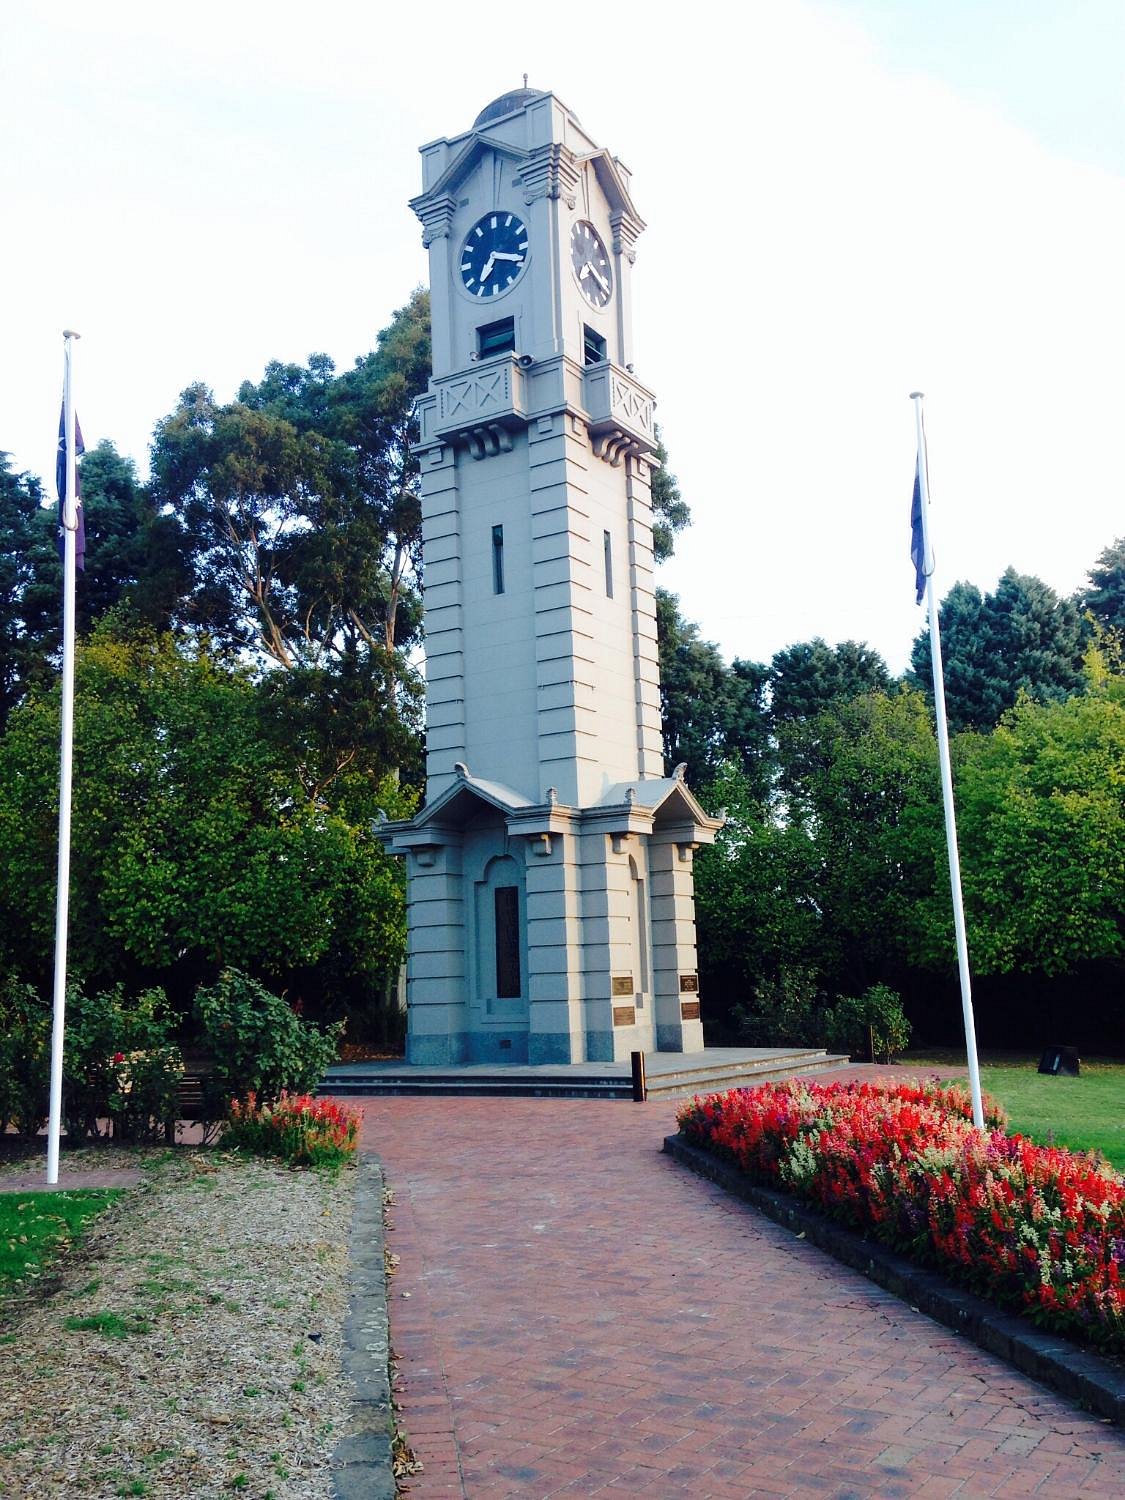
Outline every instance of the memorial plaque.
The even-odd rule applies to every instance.
[[[700,1001],[681,1002],[681,1016],[683,1020],[696,1020],[700,1019]]]
[[[679,988],[682,993],[697,993],[699,988],[698,975],[694,973],[690,974],[681,974],[679,978]]]
[[[616,976],[612,978],[612,995],[616,997],[630,995],[634,993],[633,975]]]
[[[635,1008],[631,1006],[614,1006],[612,1012],[614,1026],[631,1026],[635,1024]]]

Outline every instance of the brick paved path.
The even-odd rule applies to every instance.
[[[402,1260],[390,1284],[392,1337],[404,1379],[403,1419],[426,1472],[410,1482],[410,1496],[480,1499],[566,1495],[743,1500],[751,1496],[928,1497],[1125,1495],[1125,1436],[1048,1393],[659,1154],[660,1139],[674,1128],[673,1105],[591,1101],[390,1098],[366,1100],[365,1145],[380,1154],[396,1199],[388,1245]]]

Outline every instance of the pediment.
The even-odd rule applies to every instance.
[[[419,216],[422,207],[432,200],[455,193],[465,178],[471,173],[482,156],[487,152],[503,156],[516,163],[522,163],[528,159],[529,153],[486,131],[472,132],[438,178],[426,191],[410,201],[410,206]]]
[[[458,780],[419,812],[412,821],[412,828],[421,829],[432,823],[461,825],[483,808],[491,808],[505,816],[531,808],[534,804],[520,793],[498,782],[476,777],[466,772],[458,775]]]
[[[611,212],[625,214],[635,222],[637,234],[645,227],[644,222],[635,208],[624,177],[615,159],[607,149],[601,149],[580,158],[581,161],[590,163],[600,186],[610,206]]]

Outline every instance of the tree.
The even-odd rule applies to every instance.
[[[700,851],[695,861],[695,894],[704,995],[716,1002],[746,1001],[759,983],[776,981],[789,970],[816,968],[820,952],[821,917],[813,899],[815,850],[805,827],[778,821],[745,770],[734,759],[722,763],[700,794],[708,806],[723,809],[727,818],[713,845]]]
[[[419,291],[380,334],[376,350],[340,376],[326,355],[314,355],[306,367],[271,363],[259,385],[243,384],[236,402],[223,406],[201,385],[188,388],[174,412],[158,425],[153,453],[154,489],[193,540],[194,584],[181,609],[181,622],[290,675],[272,689],[276,709],[296,719],[296,736],[309,750],[305,784],[322,789],[357,764],[418,774],[421,685],[408,651],[420,639],[420,519],[414,402],[429,374],[429,303]]]
[[[1088,587],[1077,594],[1076,601],[1079,608],[1089,612],[1103,629],[1125,634],[1125,537],[1121,537],[1104,550],[1088,574]]]
[[[1040,705],[1024,697],[990,735],[964,735],[955,741],[960,843],[970,950],[974,966],[982,974],[1037,970],[1052,976],[1068,973],[1087,961],[1125,957],[1125,691],[1121,677],[1068,699]],[[926,956],[933,961],[943,945],[947,921],[931,903]]]
[[[839,702],[846,701],[864,693],[887,690],[890,682],[888,670],[881,656],[862,642],[845,641],[832,648],[821,637],[795,644],[775,653],[770,670],[771,700],[771,720],[774,727],[810,719]]]
[[[668,455],[660,428],[656,426],[655,433],[657,446],[654,454],[651,481],[651,494],[653,513],[653,544],[655,561],[660,563],[673,555],[675,535],[690,524],[690,508],[683,499],[676,478],[668,469]]]
[[[686,762],[688,782],[698,787],[713,778],[724,761],[734,759],[749,779],[756,796],[764,797],[769,780],[767,723],[764,697],[768,674],[765,668],[753,663],[737,661],[728,669],[715,645],[700,639],[697,626],[681,618],[676,597],[664,590],[657,589],[657,621],[660,658],[661,702],[666,769]]]
[[[294,757],[262,730],[262,690],[247,672],[167,636],[119,640],[105,627],[77,653],[75,694],[75,795],[72,839],[71,968],[92,984],[194,981],[231,962],[270,982],[314,975],[326,963],[339,973],[380,973],[397,965],[403,942],[404,915],[398,874],[366,823],[357,824],[307,792],[294,768]],[[60,700],[54,691],[34,691],[11,715],[0,749],[0,963],[39,983],[51,972]],[[409,806],[389,779],[378,788],[378,797],[391,812]]]
[[[174,518],[157,513],[146,490],[138,483],[133,462],[120,456],[111,442],[104,440],[82,458],[81,471],[88,565],[76,582],[76,632],[82,637],[111,612],[139,626],[166,629],[187,581],[182,533]],[[53,681],[61,642],[62,567],[58,553],[56,505],[47,501],[38,480],[29,475],[12,475],[5,462],[0,470],[0,725],[31,685]]]
[[[923,905],[941,885],[944,854],[936,740],[923,696],[909,690],[892,696],[876,691],[835,705],[799,728],[795,760],[805,768],[801,782],[792,789],[787,805],[788,820],[805,830],[815,851],[808,897],[820,914],[822,972],[829,985],[857,995],[874,983],[893,982],[919,949]]]
[[[0,454],[0,729],[34,677],[46,673],[48,651],[43,650],[42,639],[52,627],[57,639],[58,593],[54,594],[52,609],[45,611],[47,599],[36,586],[45,550],[54,546],[54,529],[42,508],[43,498],[40,480],[29,474],[12,472],[7,454]]]
[[[1061,599],[1040,579],[1007,569],[993,593],[984,596],[971,584],[956,583],[939,608],[947,709],[951,730],[992,728],[1023,692],[1039,702],[1059,701],[1083,689],[1083,658],[1088,637],[1075,602]],[[928,631],[921,632],[912,647],[913,680],[933,702]]]

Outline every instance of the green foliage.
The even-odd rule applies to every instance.
[[[1103,629],[1125,636],[1125,537],[1121,537],[1103,551],[1088,575],[1088,587],[1079,593],[1076,602],[1080,608],[1088,612]]]
[[[304,784],[279,728],[262,726],[273,710],[268,690],[204,650],[185,651],[171,638],[119,640],[102,631],[78,653],[74,727],[76,788],[72,834],[71,963],[73,972],[97,985],[125,973],[195,975],[230,961],[269,977],[331,961],[339,978],[397,967],[405,938],[400,875],[367,826],[379,801],[392,815],[409,804],[392,780],[375,784],[364,771],[338,778],[339,812]],[[44,983],[52,964],[59,699],[39,693],[18,708],[0,742],[0,936],[8,966]]]
[[[690,524],[690,508],[682,497],[677,480],[668,467],[668,455],[659,426],[656,426],[656,445],[651,475],[651,495],[653,514],[653,546],[655,562],[666,561],[673,554],[676,534]]]
[[[770,752],[765,698],[768,676],[765,668],[753,663],[737,661],[727,669],[715,645],[700,639],[697,627],[680,616],[677,597],[658,588],[656,600],[664,754],[667,770],[685,762],[688,783],[699,787],[715,776],[722,761],[737,761],[759,795],[764,797],[768,785]]]
[[[51,1009],[39,996],[34,988],[9,976],[0,988],[0,1135],[11,1129],[24,1138],[33,1138],[47,1119],[52,1020]]]
[[[973,585],[957,582],[942,602],[939,613],[947,710],[951,730],[990,729],[1023,693],[1039,702],[1057,702],[1083,690],[1083,663],[1087,634],[1079,609],[1072,600],[1060,599],[1040,579],[1007,569],[993,594],[984,595]],[[911,657],[914,679],[932,702],[932,679],[928,630],[915,639]]]
[[[335,1025],[322,1030],[304,1021],[285,1000],[239,970],[227,967],[214,985],[200,989],[195,998],[195,1013],[204,1047],[209,1055],[213,1069],[205,1079],[205,1112],[210,1120],[226,1118],[232,1100],[252,1093],[265,1104],[278,1100],[283,1092],[307,1093],[317,1086],[326,1068],[335,1058],[342,1026]]]
[[[916,952],[924,924],[923,907],[943,879],[944,847],[936,742],[924,699],[913,691],[890,697],[874,692],[837,705],[792,732],[796,760],[807,768],[786,803],[790,823],[803,829],[814,850],[808,893],[818,914],[820,969],[827,983],[854,992],[887,979]]]
[[[152,989],[128,1000],[120,985],[92,996],[77,988],[67,994],[63,1109],[69,1137],[78,1139],[99,1134],[99,1121],[106,1119],[113,1136],[128,1141],[155,1140],[174,1127],[177,1117],[177,1090],[184,1069],[180,1049],[173,1039],[175,1025],[162,990]]]
[[[818,962],[820,916],[811,898],[816,851],[804,827],[779,820],[757,796],[753,782],[736,763],[726,761],[700,793],[706,807],[725,810],[726,820],[713,846],[701,850],[695,860],[695,889],[701,953],[709,969],[732,997],[747,994],[757,985],[782,979],[787,972],[799,975]]]
[[[827,709],[865,693],[886,691],[890,684],[889,674],[881,656],[863,643],[844,641],[832,648],[820,637],[796,644],[775,653],[770,666],[771,721],[774,728],[809,721]]]
[[[244,383],[234,403],[220,404],[203,384],[187,388],[175,411],[158,424],[153,449],[154,491],[192,540],[195,581],[179,612],[182,624],[304,677],[275,696],[308,754],[307,782],[323,787],[347,766],[373,765],[377,776],[393,769],[419,770],[420,682],[407,654],[420,632],[421,527],[414,400],[426,387],[430,366],[429,297],[419,291],[380,334],[377,349],[340,375],[327,355],[313,355],[306,367],[271,362],[260,384]]]
[[[733,1006],[732,1015],[740,1040],[749,1046],[770,1047],[791,1045],[818,1046],[826,1041],[828,1020],[825,996],[818,986],[814,970],[787,965],[773,978],[760,981],[753,986],[753,998],[750,1004]]]
[[[904,1013],[900,996],[888,986],[881,984],[869,987],[860,997],[839,997],[827,1015],[827,1036],[830,1047],[850,1054],[854,1060],[866,1061],[869,1045],[873,1047],[875,1058],[890,1062],[908,1046],[912,1028]]]
[[[989,736],[966,736],[956,743],[959,828],[970,951],[980,973],[1034,970],[1059,975],[1090,959],[1120,959],[1125,952],[1125,705],[1112,682],[1083,696],[1045,705],[1023,700]],[[943,945],[945,923],[935,902],[929,903],[926,954],[932,960]]]

